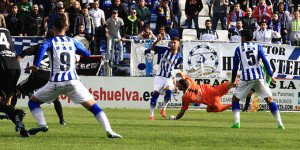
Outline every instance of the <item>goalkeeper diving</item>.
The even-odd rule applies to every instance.
[[[180,74],[181,78],[183,78],[176,82],[176,86],[178,90],[183,91],[181,112],[179,112],[177,116],[169,116],[170,121],[171,120],[176,120],[181,118],[184,114],[187,109],[188,111],[188,107],[190,103],[205,104],[207,105],[207,109],[206,107],[207,112],[220,112],[225,110],[231,107],[233,105],[231,104],[225,105],[221,105],[221,96],[227,94],[230,89],[236,85],[236,82],[232,83],[226,82],[217,86],[213,87],[212,88],[210,84],[199,84],[199,85],[186,75],[180,70],[175,70],[175,74]]]

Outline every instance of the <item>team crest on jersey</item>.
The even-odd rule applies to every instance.
[[[188,60],[188,67],[186,71],[187,71],[190,77],[198,77],[203,76],[201,77],[210,76],[213,74],[219,74],[220,72],[216,70],[218,66],[219,65],[217,52],[211,47],[207,45],[197,45],[197,46],[191,49],[189,53]]]

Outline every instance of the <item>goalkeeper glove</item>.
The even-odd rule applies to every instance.
[[[169,120],[176,120],[176,117],[171,115],[169,116]]]

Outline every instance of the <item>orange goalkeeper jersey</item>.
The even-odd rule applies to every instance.
[[[205,92],[207,88],[212,87],[208,84],[201,84],[199,85],[186,75],[183,75],[188,82],[189,82],[189,86],[187,90],[185,91],[183,96],[182,97],[182,110],[187,110],[190,103],[202,103],[208,105],[210,105],[208,100],[207,99],[208,94]]]

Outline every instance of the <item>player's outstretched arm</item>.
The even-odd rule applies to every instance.
[[[150,50],[155,50],[155,47],[160,40],[162,40],[162,38],[160,34],[157,36],[157,40],[153,43],[152,44],[150,47]]]
[[[169,115],[169,120],[177,120],[181,118],[184,114],[186,110],[181,110],[176,117],[171,115],[170,117]]]

